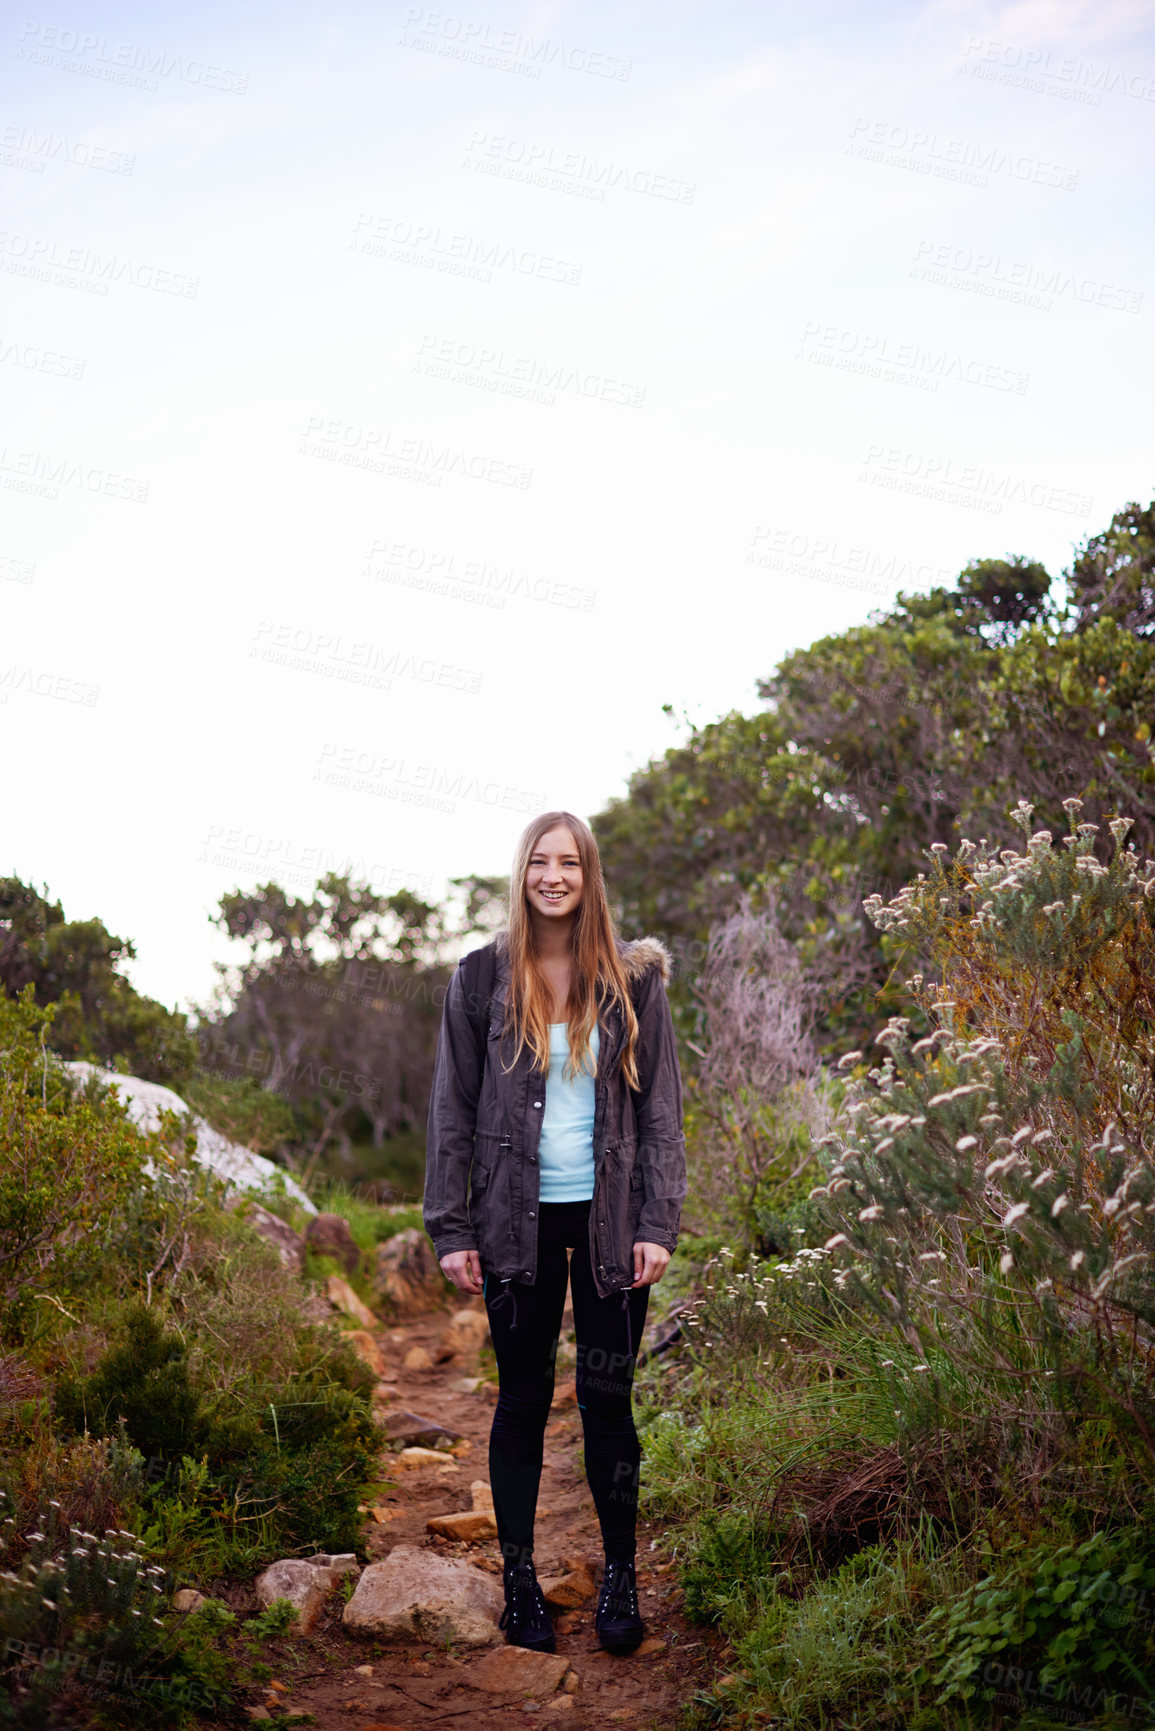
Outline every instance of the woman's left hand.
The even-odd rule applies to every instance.
[[[633,1245],[634,1280],[632,1289],[652,1284],[660,1280],[670,1260],[670,1252],[664,1247],[654,1243],[640,1242]]]

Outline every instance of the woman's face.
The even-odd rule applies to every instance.
[[[531,912],[547,919],[555,920],[575,914],[580,905],[583,891],[583,876],[576,841],[568,827],[560,826],[546,832],[538,841],[530,858],[526,878],[526,900]]]

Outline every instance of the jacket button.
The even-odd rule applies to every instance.
[[[528,1218],[531,1220],[535,1219],[535,1213],[532,1211],[528,1211]]]
[[[599,1272],[605,1273],[605,1265],[599,1263]]]
[[[538,1101],[533,1102],[534,1109],[541,1109],[542,1102]]]

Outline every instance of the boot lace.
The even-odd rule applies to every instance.
[[[633,1617],[639,1615],[634,1563],[611,1560],[606,1565],[603,1580],[598,1615],[604,1615],[608,1612],[613,1615]]]
[[[545,1633],[549,1628],[544,1600],[532,1564],[524,1564],[511,1571],[506,1584],[506,1605],[499,1623],[499,1629],[508,1629],[515,1636],[525,1631]]]

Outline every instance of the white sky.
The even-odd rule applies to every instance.
[[[47,885],[71,918],[95,915],[138,944],[137,984],[171,1004],[205,998],[224,947],[207,920],[223,891],[274,876],[301,893],[330,865],[437,894],[451,875],[505,871],[527,812],[556,804],[592,814],[684,731],[660,706],[701,721],[757,705],[755,685],[787,651],[860,621],[898,589],[947,580],[967,559],[1022,551],[1057,570],[1128,499],[1151,497],[1151,143],[1155,104],[1155,31],[1147,4],[766,4],[519,5],[483,0],[462,13],[334,0],[325,8],[264,4],[10,10],[0,30],[3,73],[0,406],[0,720],[6,739],[0,868]]]

